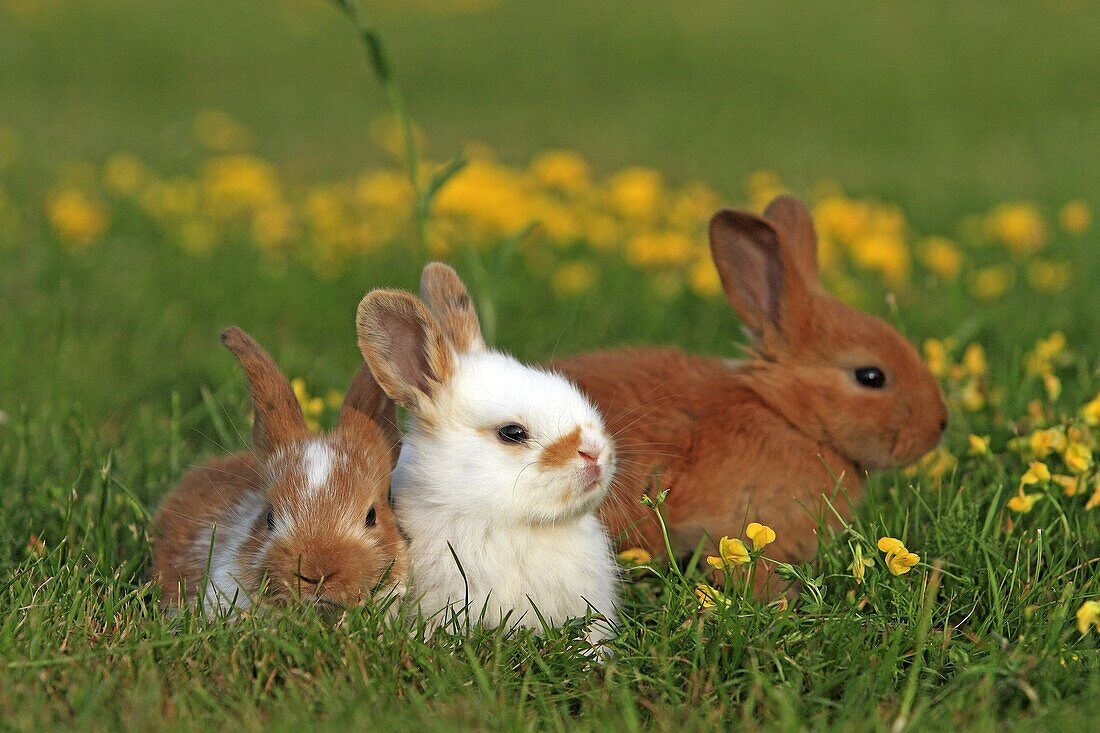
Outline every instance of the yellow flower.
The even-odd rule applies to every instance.
[[[103,175],[104,186],[110,191],[121,196],[130,196],[134,194],[146,178],[145,168],[139,159],[132,155],[124,153],[120,153],[111,156],[105,164]]]
[[[52,192],[48,197],[46,205],[48,218],[58,236],[69,244],[82,247],[88,245],[104,232],[108,223],[108,212],[102,203],[79,189],[66,189]]]
[[[1015,253],[1022,254],[1039,250],[1046,242],[1046,227],[1035,205],[1027,202],[1011,202],[998,205],[987,218],[986,227],[988,235],[999,240]]]
[[[1055,403],[1061,395],[1062,389],[1062,385],[1060,379],[1053,373],[1043,374],[1042,380],[1048,400]]]
[[[862,546],[857,544],[854,548],[853,553],[853,561],[848,567],[855,581],[856,585],[860,585],[863,581],[866,569],[874,565],[873,559],[864,556]]]
[[[1043,498],[1044,494],[1026,494],[1023,490],[1023,485],[1018,490],[1017,495],[1013,496],[1007,503],[1007,507],[1011,510],[1018,513],[1026,513],[1031,511],[1037,502]]]
[[[716,568],[723,569],[735,565],[745,564],[751,562],[751,556],[745,544],[740,539],[724,537],[719,542],[719,556],[708,556],[707,563]]]
[[[970,288],[973,295],[978,299],[984,301],[991,301],[999,298],[1012,286],[1013,274],[1011,267],[1004,265],[995,265],[975,271],[970,278]]]
[[[1073,496],[1080,492],[1083,487],[1083,480],[1081,476],[1070,476],[1062,474],[1054,474],[1051,479],[1052,483],[1061,486],[1066,496]]]
[[[949,360],[947,350],[945,344],[941,341],[937,339],[927,339],[923,345],[924,358],[929,369],[935,377],[942,377],[947,373],[949,365]]]
[[[969,451],[972,456],[984,456],[990,454],[990,440],[989,436],[982,436],[972,434],[968,435]]]
[[[1085,444],[1078,442],[1072,442],[1066,447],[1063,458],[1066,465],[1073,473],[1082,474],[1087,472],[1092,465],[1092,452]]]
[[[695,260],[691,267],[689,275],[691,288],[696,294],[702,297],[713,297],[722,292],[722,286],[716,268],[709,257],[700,257]]]
[[[1091,426],[1100,425],[1100,392],[1092,400],[1084,405],[1081,409],[1081,415],[1087,424]]]
[[[648,564],[652,559],[651,554],[643,548],[635,547],[620,551],[617,556],[620,563],[627,566],[634,566]]]
[[[1044,484],[1050,481],[1051,474],[1046,464],[1040,461],[1031,461],[1027,470],[1021,478],[1020,483],[1021,487],[1043,483]]]
[[[608,182],[608,191],[611,207],[624,217],[635,219],[649,219],[655,214],[660,205],[663,187],[660,173],[654,170],[636,167],[626,169],[613,175]]]
[[[1024,365],[1029,375],[1040,376],[1050,373],[1054,370],[1055,363],[1064,353],[1067,342],[1064,333],[1057,331],[1050,334],[1047,338],[1038,340],[1033,348],[1024,356]]]
[[[1070,264],[1066,262],[1057,262],[1045,260],[1035,260],[1028,264],[1026,275],[1029,284],[1036,292],[1048,294],[1055,294],[1064,290],[1071,280],[1071,271]]]
[[[590,186],[590,168],[586,160],[578,154],[571,151],[554,150],[541,152],[531,162],[530,169],[539,185],[564,191],[578,191],[586,189]]]
[[[1100,482],[1098,482],[1093,494],[1086,503],[1085,508],[1087,511],[1097,507],[1100,507]]]
[[[591,290],[597,280],[597,270],[592,263],[585,261],[575,261],[563,264],[557,268],[552,277],[552,289],[560,296],[576,295]]]
[[[693,251],[693,240],[684,232],[667,230],[669,231],[642,231],[633,236],[627,244],[626,254],[629,261],[636,266],[642,268],[658,268],[681,264],[689,260]]]
[[[706,609],[715,607],[719,605],[723,606],[727,606],[731,603],[719,590],[705,583],[701,583],[696,585],[694,592],[700,607]]]
[[[298,377],[291,380],[291,386],[296,398],[303,413],[307,427],[312,431],[319,430],[319,419],[325,408],[325,401],[319,397],[311,397],[302,378]]]
[[[919,258],[923,266],[943,281],[953,281],[962,269],[963,257],[957,245],[952,241],[943,237],[928,237],[921,241],[917,247]]]
[[[755,522],[748,525],[745,531],[746,536],[752,540],[754,550],[759,551],[776,540],[776,534],[771,527]]]
[[[987,375],[988,371],[988,366],[984,350],[981,344],[977,343],[970,343],[965,350],[962,359],[962,363],[969,374],[973,377],[982,377]]]
[[[1028,445],[1035,458],[1044,458],[1054,452],[1062,452],[1067,444],[1064,432],[1057,427],[1034,431],[1028,438]]]
[[[1072,235],[1079,235],[1087,231],[1091,223],[1092,216],[1089,207],[1083,200],[1078,199],[1067,202],[1061,209],[1059,213],[1059,221],[1063,230]]]
[[[906,573],[921,560],[918,554],[910,552],[900,540],[892,537],[883,537],[878,540],[877,545],[880,551],[885,552],[885,561],[890,572],[896,576]]]
[[[969,412],[976,412],[985,407],[986,401],[979,382],[975,379],[970,379],[964,386],[960,394],[960,401],[963,408]]]
[[[1100,633],[1100,602],[1096,601],[1086,601],[1081,605],[1076,614],[1077,627],[1080,634],[1085,636],[1093,627]]]

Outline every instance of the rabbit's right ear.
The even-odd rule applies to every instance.
[[[771,222],[750,213],[732,210],[721,210],[710,221],[710,243],[712,256],[728,299],[757,343],[766,352],[782,351],[806,341],[811,316],[810,297],[806,284],[792,252],[781,246],[779,233]]]
[[[420,300],[408,293],[394,290],[376,290],[367,294],[360,303],[357,313],[357,330],[359,347],[377,382],[393,400],[416,413],[424,413],[439,389],[452,377],[454,367],[454,353],[450,344]]]
[[[476,311],[467,289],[453,268],[441,262],[432,262],[425,266],[420,282],[420,296],[458,353],[465,353],[484,350],[485,345]]]
[[[802,201],[792,196],[784,195],[776,198],[769,204],[764,213],[764,217],[771,222],[782,238],[782,246],[789,250],[807,286],[813,289],[819,285],[818,251],[818,241],[811,212]]]
[[[269,455],[284,445],[303,439],[309,434],[300,406],[291,386],[269,354],[244,331],[236,327],[230,327],[221,333],[221,341],[238,359],[245,371],[249,384],[254,410],[253,439],[253,449],[263,455]]]

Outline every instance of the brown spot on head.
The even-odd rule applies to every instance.
[[[539,466],[545,468],[551,468],[562,467],[577,459],[581,438],[581,430],[578,426],[570,433],[560,438],[542,450],[539,460]]]

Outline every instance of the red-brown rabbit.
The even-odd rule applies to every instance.
[[[847,306],[821,289],[818,276],[816,236],[809,210],[795,198],[780,197],[761,216],[727,209],[716,213],[710,224],[710,247],[726,294],[753,342],[747,360],[733,361],[688,354],[673,348],[642,348],[586,353],[556,363],[599,406],[620,449],[619,475],[611,497],[602,508],[602,517],[621,547],[640,546],[656,554],[665,554],[658,524],[638,498],[662,488],[670,489],[665,508],[675,553],[690,554],[704,537],[739,536],[748,521],[758,521],[774,527],[778,537],[768,556],[785,561],[808,560],[816,551],[816,516],[831,516],[821,497],[827,495],[845,518],[862,495],[865,472],[909,464],[938,444],[948,420],[939,386],[914,348],[893,328],[880,319]]]

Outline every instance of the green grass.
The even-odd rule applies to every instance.
[[[19,239],[0,237],[0,619],[0,724],[6,729],[422,729],[889,730],[907,710],[910,729],[1086,730],[1100,713],[1100,656],[1095,635],[1080,640],[1071,618],[1082,600],[1099,595],[1100,512],[1055,495],[1006,530],[1002,509],[1022,469],[1016,458],[967,459],[939,484],[924,475],[878,474],[848,536],[826,536],[810,574],[824,576],[825,602],[804,598],[784,613],[754,601],[700,614],[689,584],[650,576],[629,584],[613,662],[594,668],[576,653],[576,635],[566,631],[539,638],[486,631],[423,643],[361,608],[332,625],[308,613],[271,613],[226,624],[161,614],[149,574],[149,511],[188,466],[243,444],[248,408],[243,378],[215,336],[228,323],[243,325],[317,392],[344,388],[358,362],[351,316],[364,290],[381,284],[414,288],[420,265],[398,251],[354,262],[336,279],[269,265],[245,241],[200,259],[184,255],[137,212],[119,212],[106,239],[85,252],[65,253],[40,217],[42,194],[64,162],[131,150],[163,171],[190,170],[199,154],[188,130],[196,109],[223,108],[255,130],[260,152],[303,182],[356,170],[373,161],[365,127],[383,108],[346,23],[322,2],[102,2],[58,2],[41,13],[0,25],[0,125],[20,135],[22,152],[0,180],[22,215]],[[995,201],[1030,197],[1051,208],[1074,196],[1100,204],[1095,166],[1100,136],[1100,79],[1081,71],[1095,66],[1095,3],[773,3],[609,4],[565,0],[556,3],[502,2],[481,13],[450,15],[382,5],[378,13],[414,112],[438,158],[477,138],[518,162],[547,145],[579,149],[605,171],[636,162],[656,166],[678,181],[699,177],[733,199],[746,172],[774,168],[801,191],[822,177],[901,203],[919,232],[941,231]],[[894,317],[913,341],[952,335],[986,344],[994,383],[1006,389],[1001,409],[954,416],[947,446],[962,455],[968,432],[991,433],[999,450],[1040,389],[1019,365],[1022,352],[1056,327],[1067,333],[1075,358],[1060,371],[1066,390],[1058,408],[1068,412],[1100,389],[1100,329],[1091,284],[1100,278],[1095,229],[1082,241],[1058,238],[1053,247],[1075,266],[1074,286],[1042,299],[1022,288],[997,304],[977,306],[961,284],[919,283]],[[497,343],[532,361],[616,343],[673,343],[705,353],[734,354],[738,326],[728,306],[687,296],[653,298],[635,270],[611,260],[597,292],[560,302],[518,263],[473,288],[498,309]],[[869,550],[883,533],[904,538],[924,564],[896,579],[878,564],[858,590],[846,570],[856,536]],[[937,593],[925,593],[935,560],[944,567]],[[871,310],[891,315],[876,296]]]

